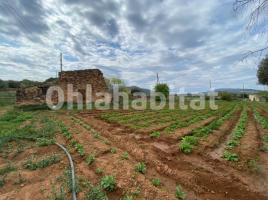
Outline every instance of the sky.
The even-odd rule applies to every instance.
[[[246,13],[234,13],[233,8],[233,0],[193,0],[189,1],[181,0],[9,0],[0,2],[0,79],[7,80],[11,79],[16,80],[28,79],[41,81],[51,77],[55,77],[60,68],[60,51],[64,56],[64,70],[72,70],[94,68],[98,68],[103,72],[105,77],[115,77],[123,79],[127,85],[134,85],[146,88],[152,89],[156,82],[156,74],[159,73],[160,82],[168,83],[172,92],[177,92],[183,89],[188,92],[208,91],[210,79],[213,88],[242,88],[244,83],[246,88],[264,89],[257,82],[256,71],[260,58],[250,57],[245,60],[242,59],[248,51],[262,48],[266,43],[266,36],[256,31],[249,31],[245,28],[249,20]]]

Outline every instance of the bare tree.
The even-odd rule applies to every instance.
[[[249,11],[249,21],[247,27],[248,30],[250,31],[256,27],[257,27],[261,20],[261,19],[265,21],[264,22],[268,21],[266,18],[268,18],[268,0],[235,0],[234,6],[234,10],[237,12],[244,11]],[[264,51],[268,50],[268,46],[264,46],[263,48],[258,49],[248,52],[245,57],[247,57],[251,55],[258,54],[261,56]],[[264,30],[263,32],[264,34],[268,32],[268,30]]]

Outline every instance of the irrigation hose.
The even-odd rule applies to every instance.
[[[72,200],[76,200],[77,199],[76,196],[76,188],[75,177],[75,173],[73,161],[71,156],[65,147],[60,144],[56,143],[54,143],[58,146],[64,151],[67,156],[68,157],[71,169],[72,186]]]

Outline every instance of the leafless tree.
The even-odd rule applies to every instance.
[[[267,22],[268,24],[268,0],[235,0],[234,5],[234,9],[237,13],[238,12],[244,11],[249,12],[249,21],[247,27],[248,30],[250,31],[256,27],[257,27],[261,20],[265,20],[262,22]],[[254,55],[258,54],[261,56],[267,49],[268,51],[268,46],[265,46],[265,47],[248,52],[245,56],[245,58],[251,55]],[[268,31],[268,30],[264,30],[263,32],[265,35]]]

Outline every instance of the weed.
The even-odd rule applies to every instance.
[[[139,172],[140,173],[145,174],[146,172],[146,167],[145,163],[141,162],[139,163],[135,166],[135,171]]]
[[[101,180],[101,187],[105,190],[109,192],[113,192],[115,190],[116,186],[116,182],[114,177],[112,176],[104,176]]]
[[[37,138],[36,142],[38,146],[48,146],[54,144],[55,144],[55,140],[53,139],[39,138]]]
[[[268,133],[267,133],[262,137],[263,141],[268,142]]]
[[[151,138],[159,138],[161,134],[159,131],[154,131],[156,132],[152,132],[150,135]]]
[[[127,195],[123,197],[122,200],[133,200],[133,197],[128,195]]]
[[[260,150],[266,153],[268,153],[268,145],[262,145],[260,148]]]
[[[177,187],[176,185],[176,190],[175,195],[177,199],[181,199],[181,200],[185,199],[186,195],[185,196],[185,191],[184,193],[180,185],[178,185]]]
[[[97,187],[92,187],[90,191],[88,193],[86,197],[86,200],[108,200],[108,198],[105,192],[103,192],[101,187],[99,186],[95,186]]]
[[[52,185],[52,192],[53,192],[52,196],[52,200],[67,200],[67,198],[65,194],[64,188],[62,187],[61,186],[59,191],[57,191],[57,188],[56,190],[55,185]]]
[[[49,156],[37,162],[33,162],[33,160],[31,159],[27,161],[24,165],[25,168],[31,170],[35,170],[45,168],[49,166],[57,163],[60,162],[60,157],[58,155],[54,154],[55,155]]]
[[[0,177],[0,188],[4,186],[5,184],[5,178],[4,177]]]
[[[251,172],[258,173],[260,172],[260,167],[257,161],[258,160],[251,159],[253,160],[248,160],[247,164],[249,169],[250,169]]]
[[[96,170],[96,174],[103,174],[104,170],[100,168],[97,168]]]
[[[17,185],[21,184],[27,181],[26,180],[26,179],[23,178],[20,172],[18,175],[18,177],[15,181],[14,184]]]
[[[111,153],[113,154],[117,153],[117,149],[113,147],[111,149]]]
[[[95,155],[90,155],[86,158],[86,162],[88,165],[92,165],[94,162],[96,158],[95,159]]]
[[[0,169],[0,175],[2,176],[7,174],[11,172],[16,170],[17,169],[13,166],[9,164],[9,165],[6,166]]]
[[[223,157],[225,160],[232,161],[236,162],[239,161],[239,157],[236,153],[232,153],[228,151],[225,151]]]
[[[121,157],[123,160],[128,160],[129,159],[129,155],[128,152],[124,152]]]
[[[151,182],[155,187],[159,187],[161,184],[161,183],[160,179],[156,178],[155,178],[151,180]]]

